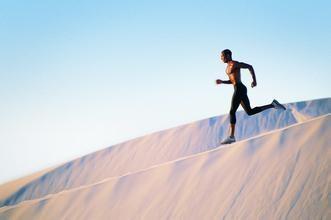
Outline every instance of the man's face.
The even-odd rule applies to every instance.
[[[225,64],[227,61],[227,60],[224,54],[225,53],[221,53],[221,59]]]

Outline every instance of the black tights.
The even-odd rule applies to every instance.
[[[240,83],[239,83],[234,86],[234,91],[231,104],[230,117],[230,122],[231,124],[235,124],[236,122],[236,112],[240,104],[241,104],[243,108],[246,112],[249,115],[253,115],[260,112],[270,108],[273,108],[273,105],[269,104],[270,105],[259,106],[252,109],[250,105],[250,102],[247,95],[247,89],[244,84]]]

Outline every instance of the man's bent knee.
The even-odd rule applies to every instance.
[[[246,111],[246,113],[250,116],[254,114],[252,111]]]

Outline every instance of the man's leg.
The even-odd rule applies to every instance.
[[[232,124],[231,122],[230,127],[230,136],[233,137],[234,137],[235,129],[235,124]]]
[[[230,116],[230,136],[229,136],[222,141],[221,144],[230,144],[234,142],[235,142],[234,132],[235,132],[236,115],[236,111],[238,108],[240,104],[240,97],[236,91],[235,91],[233,95],[231,103]]]
[[[238,94],[238,91],[235,91],[233,95],[231,103],[230,116],[230,136],[233,137],[234,137],[235,130],[236,118],[236,112],[239,106],[241,101],[240,94]]]
[[[250,102],[248,97],[246,93],[245,95],[243,95],[241,103],[242,106],[248,115],[253,115],[270,108],[274,108],[275,107],[271,104],[262,106],[258,106],[252,109],[250,105]]]

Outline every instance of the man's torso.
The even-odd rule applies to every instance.
[[[235,85],[239,83],[241,83],[241,77],[240,68],[236,68],[235,65],[237,61],[232,61],[234,60],[230,61],[229,60],[226,70],[226,74],[228,75],[229,79],[233,85]]]

